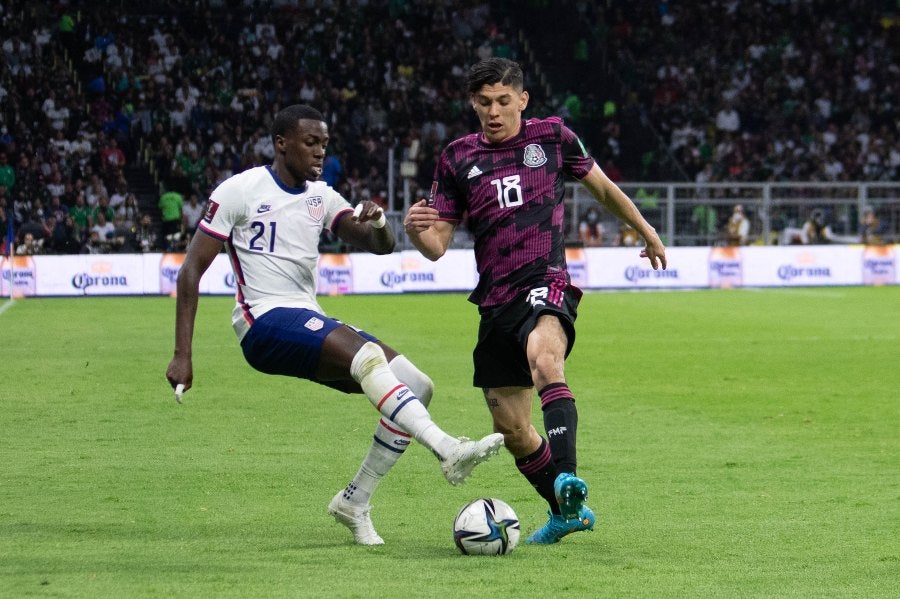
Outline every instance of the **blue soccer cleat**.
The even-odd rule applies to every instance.
[[[593,530],[596,518],[592,510],[586,506],[582,505],[579,511],[578,518],[566,520],[562,515],[555,515],[551,513],[548,523],[531,534],[526,540],[526,544],[553,544],[558,542],[565,536],[572,533],[587,530]]]
[[[557,477],[554,483],[554,492],[559,505],[562,517],[566,520],[580,519],[581,508],[587,498],[587,485],[585,481],[570,473],[561,473]]]

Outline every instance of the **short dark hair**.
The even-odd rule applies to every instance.
[[[524,77],[522,69],[517,62],[505,58],[491,57],[478,62],[471,67],[467,76],[467,89],[470,94],[474,94],[485,85],[491,85],[495,84],[508,85],[520,92],[524,86]]]
[[[284,108],[276,114],[272,125],[271,132],[272,137],[279,136],[283,136],[295,128],[299,120],[306,119],[325,122],[325,119],[322,113],[316,109],[308,105],[295,104]]]

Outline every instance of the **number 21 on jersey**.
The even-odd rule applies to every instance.
[[[495,179],[490,182],[497,189],[497,199],[501,208],[505,208],[522,205],[523,201],[520,183],[520,175],[516,174],[499,179]]]
[[[264,238],[267,228],[267,224],[259,221],[254,221],[250,223],[250,227],[255,233],[251,239],[248,246],[251,251],[268,251],[270,254],[274,252],[276,233],[276,227],[277,223],[274,221],[268,223],[269,235],[268,244]]]

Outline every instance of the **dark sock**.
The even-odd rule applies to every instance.
[[[536,451],[529,455],[515,460],[517,468],[535,489],[549,504],[551,513],[559,515],[560,511],[554,492],[554,482],[558,474],[549,445],[543,438],[541,444]]]
[[[576,448],[577,423],[578,419],[574,399],[566,383],[552,383],[539,391],[543,413],[544,424],[553,458],[559,471],[575,474],[577,465]]]

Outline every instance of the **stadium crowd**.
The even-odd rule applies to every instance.
[[[535,23],[545,35],[531,35],[529,39],[553,45],[535,50],[550,75],[560,74],[554,84],[567,94],[556,104],[569,120],[583,121],[597,133],[592,140],[602,165],[611,159],[631,181],[897,181],[900,164],[900,133],[898,127],[900,7],[895,0],[880,2],[869,0],[710,0],[699,11],[696,4],[671,0],[634,0],[630,2],[567,0],[556,2],[529,0],[521,26]],[[510,11],[515,3],[505,2]]]
[[[478,126],[460,90],[465,68],[480,56],[499,55],[538,63],[550,83],[525,82],[533,97],[527,115],[561,114],[582,132],[593,153],[614,180],[759,181],[897,181],[900,161],[897,109],[900,74],[897,58],[898,15],[896,2],[801,0],[714,0],[701,12],[677,0],[488,2],[480,0],[308,0],[260,2],[225,0],[138,2],[71,1],[54,4],[0,2],[0,24],[7,33],[0,63],[0,219],[13,221],[17,246],[25,252],[149,251],[181,248],[196,219],[196,209],[174,236],[161,230],[159,197],[172,190],[202,205],[214,186],[232,174],[273,159],[268,121],[278,108],[297,102],[312,104],[329,116],[332,136],[324,178],[353,202],[367,197],[392,208],[387,192],[388,153],[416,165],[415,189],[429,189],[435,159],[444,143]],[[161,185],[137,186],[138,174],[149,169]],[[543,30],[528,36],[536,15]]]

